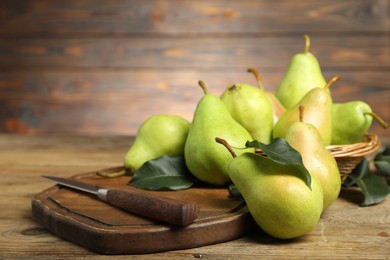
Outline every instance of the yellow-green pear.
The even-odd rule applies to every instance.
[[[285,138],[288,143],[301,154],[303,163],[306,169],[313,175],[317,176],[321,184],[323,191],[323,205],[324,209],[328,208],[338,197],[341,189],[341,178],[338,166],[336,160],[329,151],[323,144],[320,136],[316,128],[312,125],[305,122],[305,116],[306,109],[301,106],[300,122],[297,122],[291,125],[288,130]]]
[[[261,229],[272,236],[281,239],[289,239],[301,236],[311,231],[316,227],[321,215],[323,208],[323,201],[322,188],[320,183],[316,176],[311,175],[311,190],[307,185],[301,174],[296,167],[289,165],[283,165],[274,162],[270,159],[254,153],[245,153],[233,159],[229,165],[229,175],[232,181],[241,193],[253,218]]]
[[[299,107],[301,106],[305,107],[306,112],[305,117],[305,122],[311,124],[316,127],[325,146],[330,145],[332,136],[332,98],[330,93],[328,90],[331,84],[340,78],[337,74],[323,86],[314,88],[307,93],[296,105],[291,108],[286,110],[279,119],[273,129],[273,138],[279,137],[284,139],[290,126],[294,123],[299,121],[299,113],[300,115]]]
[[[173,115],[157,114],[159,115],[154,115],[145,120],[138,129],[134,142],[125,155],[124,162],[125,167],[129,169],[134,173],[136,171],[146,162],[164,155],[176,156],[184,154],[184,147],[190,127],[190,123],[185,119],[177,115]]]
[[[273,119],[273,112],[271,104],[263,88],[258,71],[250,67],[247,72],[252,72],[256,77],[259,83],[259,87],[255,87],[250,85],[237,83],[225,90],[220,98],[225,104],[233,118],[244,127],[251,134],[252,138],[266,144],[270,143],[272,137]]]
[[[204,95],[198,102],[185,146],[184,155],[186,164],[190,172],[196,177],[204,182],[215,185],[224,185],[230,180],[228,174],[228,165],[232,158],[227,149],[215,142],[215,137],[221,137],[227,139],[234,147],[244,147],[246,142],[253,139],[248,131],[236,121],[231,116],[226,106],[220,98],[209,93],[204,82],[200,81],[199,84],[203,89]],[[238,154],[244,152],[239,150]]]
[[[310,44],[310,40],[309,36],[305,34],[304,36],[305,40],[305,47],[303,52],[294,55],[291,60],[283,79],[277,88],[276,92],[276,96],[284,106],[287,109],[289,109],[297,104],[311,89],[324,86],[326,82],[322,74],[321,69],[319,63],[317,59],[309,50]]]
[[[387,124],[380,116],[373,112],[369,104],[358,100],[341,103],[334,103],[332,107],[332,136],[331,145],[339,145],[352,144],[362,142],[363,137],[367,133],[371,126],[373,118],[384,128],[387,128]]]

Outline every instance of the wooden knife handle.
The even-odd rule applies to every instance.
[[[98,192],[98,197],[112,205],[138,215],[161,221],[170,224],[182,226],[186,226],[194,222],[198,215],[199,211],[199,207],[196,203],[183,201],[144,193],[131,190],[100,189]]]

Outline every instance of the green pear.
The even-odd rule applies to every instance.
[[[237,83],[225,90],[220,98],[225,104],[233,118],[245,128],[246,128],[251,135],[253,139],[266,144],[270,143],[272,137],[273,119],[273,113],[271,104],[262,86],[259,73],[254,69],[250,69],[247,71],[254,73],[259,83],[259,87],[255,87],[250,85]]]
[[[215,142],[215,138],[219,136],[226,139],[233,145],[237,147],[244,147],[245,142],[253,139],[246,129],[233,119],[223,101],[218,97],[208,93],[206,85],[200,80],[199,84],[203,89],[204,95],[199,101],[196,108],[191,126],[185,146],[184,155],[186,164],[191,173],[199,179],[207,183],[215,185],[224,185],[230,180],[228,174],[228,165],[232,158],[229,152],[222,146]],[[238,154],[245,152],[239,150]]]
[[[369,129],[372,123],[373,117],[383,128],[387,128],[387,123],[376,114],[372,110],[370,106],[366,103],[362,101],[351,101],[343,103],[334,103],[332,107],[332,135],[331,144],[336,145],[354,144],[362,141],[363,137]]]
[[[289,127],[294,123],[299,121],[299,107],[303,105],[307,111],[305,115],[305,122],[313,125],[318,129],[324,146],[330,145],[332,136],[332,111],[332,98],[328,89],[332,83],[340,78],[337,74],[323,87],[318,87],[314,88],[307,93],[296,105],[291,108],[286,110],[279,119],[273,129],[273,138],[279,137],[284,138],[285,137]]]
[[[285,138],[288,143],[301,154],[303,163],[305,167],[313,177],[314,174],[319,180],[321,184],[323,192],[323,208],[326,209],[338,198],[341,187],[341,178],[338,166],[336,160],[323,144],[321,137],[317,129],[311,124],[305,122],[304,117],[303,107],[301,107],[300,122],[297,122],[291,125],[288,130]]]
[[[142,123],[137,132],[134,142],[125,155],[124,162],[125,167],[129,169],[134,173],[136,171],[146,162],[164,155],[176,156],[184,154],[184,147],[190,127],[190,123],[185,119],[179,116],[159,114],[150,117]]]
[[[296,105],[312,88],[324,86],[326,82],[322,74],[318,60],[309,50],[310,44],[310,40],[309,36],[305,34],[305,47],[303,52],[294,55],[291,60],[284,76],[276,91],[276,96],[287,110]]]
[[[241,193],[246,203],[250,213],[260,228],[272,236],[281,239],[289,239],[301,236],[312,230],[316,227],[321,215],[323,208],[323,199],[322,188],[320,183],[316,176],[311,175],[311,190],[307,185],[301,174],[296,167],[289,165],[284,165],[273,162],[271,159],[252,153],[248,152],[234,158],[229,165],[229,175],[232,181]]]

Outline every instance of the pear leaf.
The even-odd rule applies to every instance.
[[[351,187],[358,186],[356,180],[362,179],[365,176],[369,176],[371,173],[369,167],[367,167],[368,161],[367,162],[364,158],[363,161],[356,166],[344,181],[342,184],[343,186],[347,188]]]
[[[380,161],[374,161],[375,166],[378,171],[379,172],[384,175],[389,176],[390,176],[390,162],[382,160],[378,160]]]
[[[375,157],[374,159],[374,163],[375,167],[379,173],[383,175],[390,176],[390,145],[388,145],[382,149]]]
[[[370,171],[368,159],[364,158],[352,172],[348,175],[348,179],[351,179],[353,183],[357,185],[360,189],[364,196],[364,199],[360,206],[368,206],[376,204],[381,203],[390,192],[389,186],[384,178],[380,176],[374,174]]]
[[[279,164],[295,166],[303,175],[307,185],[311,190],[311,176],[306,168],[303,163],[302,158],[300,153],[292,147],[289,144],[284,138],[276,138],[269,144],[264,144],[258,141],[247,141],[245,145],[247,149],[248,148],[258,148],[262,150],[270,159]]]
[[[347,188],[351,187],[356,186],[356,184],[353,179],[348,177],[349,178],[347,178],[343,181],[342,186]]]
[[[148,161],[141,166],[134,174],[132,178],[128,184],[138,188],[149,190],[181,190],[190,188],[196,181],[196,180],[191,174],[185,164],[184,156],[161,156],[161,157]]]

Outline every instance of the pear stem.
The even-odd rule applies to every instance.
[[[373,112],[366,112],[362,113],[365,115],[369,115],[373,117],[382,127],[382,128],[386,129],[388,125],[380,116]]]
[[[215,139],[216,142],[221,144],[225,146],[228,150],[232,156],[233,158],[237,157],[237,156],[233,149],[228,142],[224,139],[217,137]]]
[[[336,75],[333,76],[326,84],[324,88],[325,89],[330,88],[330,87],[333,83],[337,81],[341,78],[340,76],[336,74]]]
[[[264,90],[264,86],[263,85],[261,76],[259,72],[259,71],[254,68],[249,68],[248,67],[247,72],[254,74],[255,77],[258,84],[258,87],[262,90]]]
[[[299,108],[299,122],[303,122],[304,110],[304,106],[300,105]]]
[[[198,83],[199,85],[202,89],[204,93],[204,94],[208,94],[208,89],[206,83],[201,80],[199,80]]]
[[[310,44],[310,38],[308,34],[304,34],[305,44],[304,51],[302,52],[307,53],[309,52]]]

